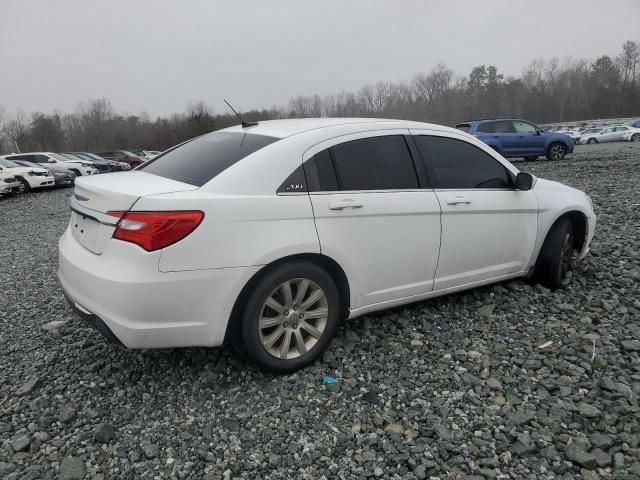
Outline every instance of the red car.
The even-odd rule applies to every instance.
[[[145,160],[134,154],[128,151],[124,150],[117,150],[113,151],[109,151],[97,153],[95,154],[103,158],[120,162],[124,162],[128,164],[133,168],[145,162]]]

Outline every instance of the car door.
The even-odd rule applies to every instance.
[[[603,130],[599,133],[596,136],[599,142],[609,142],[614,140],[615,136],[614,127],[610,127]]]
[[[518,136],[514,129],[512,121],[508,120],[494,120],[496,121],[484,122],[478,126],[477,131],[483,133],[483,137],[487,138],[487,143],[491,145],[492,144],[497,146],[499,150],[503,155],[512,156],[522,154],[518,140]]]
[[[538,128],[534,125],[528,122],[520,120],[515,120],[512,122],[522,152],[531,155],[541,155],[545,153],[545,138],[540,133]]]
[[[440,208],[435,193],[428,185],[422,164],[415,165],[410,149],[415,145],[408,143],[409,130],[383,130],[348,135],[325,141],[309,149],[302,157],[322,253],[336,260],[345,270],[350,282],[352,309],[427,293],[432,290],[440,243]]]
[[[612,141],[624,141],[624,136],[629,130],[629,128],[624,126],[620,126],[622,127],[615,127],[614,132],[612,136]]]
[[[434,290],[443,290],[512,276],[526,270],[533,250],[537,232],[538,203],[533,191],[518,191],[513,188],[514,176],[499,159],[499,155],[484,146],[474,144],[459,134],[445,134],[424,130],[411,130],[427,170],[442,209],[442,236],[440,254],[434,285]]]

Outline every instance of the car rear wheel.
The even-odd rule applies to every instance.
[[[551,144],[548,148],[547,152],[546,157],[549,161],[555,161],[564,159],[567,150],[565,144],[558,142],[556,142]]]
[[[598,140],[594,138],[590,138],[587,140],[587,144],[594,144],[598,143]]]
[[[636,133],[631,136],[631,142],[640,141],[640,134],[638,133]]]
[[[543,285],[553,290],[560,288],[565,277],[571,266],[571,261],[573,254],[573,230],[571,222],[568,218],[563,218],[556,222],[548,234],[542,247],[535,266],[534,279]]]
[[[299,369],[315,361],[324,351],[335,334],[339,321],[340,300],[338,290],[331,276],[320,267],[310,262],[301,261],[278,266],[260,279],[245,305],[241,320],[240,340],[243,348],[252,361],[262,368],[277,373],[288,373]]]
[[[525,161],[533,161],[537,160],[538,156],[537,155],[534,155],[530,156],[526,156],[524,157]]]
[[[16,177],[16,178],[20,184],[18,188],[18,193],[25,193],[30,191],[31,190],[30,186],[26,180],[20,177]]]
[[[72,171],[76,176],[77,177],[81,176],[81,174],[79,170],[77,169],[70,169],[71,173]]]

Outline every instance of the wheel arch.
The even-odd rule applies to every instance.
[[[349,282],[346,274],[343,268],[332,258],[326,255],[319,253],[298,253],[279,258],[264,266],[259,270],[249,279],[241,290],[236,299],[232,308],[227,325],[225,335],[225,343],[227,343],[229,336],[237,333],[235,327],[240,324],[239,319],[242,313],[247,297],[257,283],[267,274],[280,265],[294,261],[308,261],[315,264],[325,270],[332,278],[336,284],[340,296],[341,308],[340,318],[347,318],[350,305],[350,301],[351,295]]]
[[[545,243],[550,233],[559,222],[565,218],[570,220],[573,230],[573,246],[574,250],[580,251],[586,241],[588,229],[588,223],[587,216],[582,211],[576,210],[569,210],[564,212],[556,218],[547,230],[542,245]]]

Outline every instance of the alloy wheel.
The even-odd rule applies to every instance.
[[[318,284],[306,278],[295,278],[282,283],[272,291],[263,304],[258,321],[258,325],[260,340],[264,348],[271,356],[281,359],[295,359],[305,354],[311,350],[322,336],[326,327],[329,313],[326,294]]]
[[[551,147],[551,156],[553,160],[560,160],[563,158],[564,154],[564,148],[562,145],[556,144]]]

